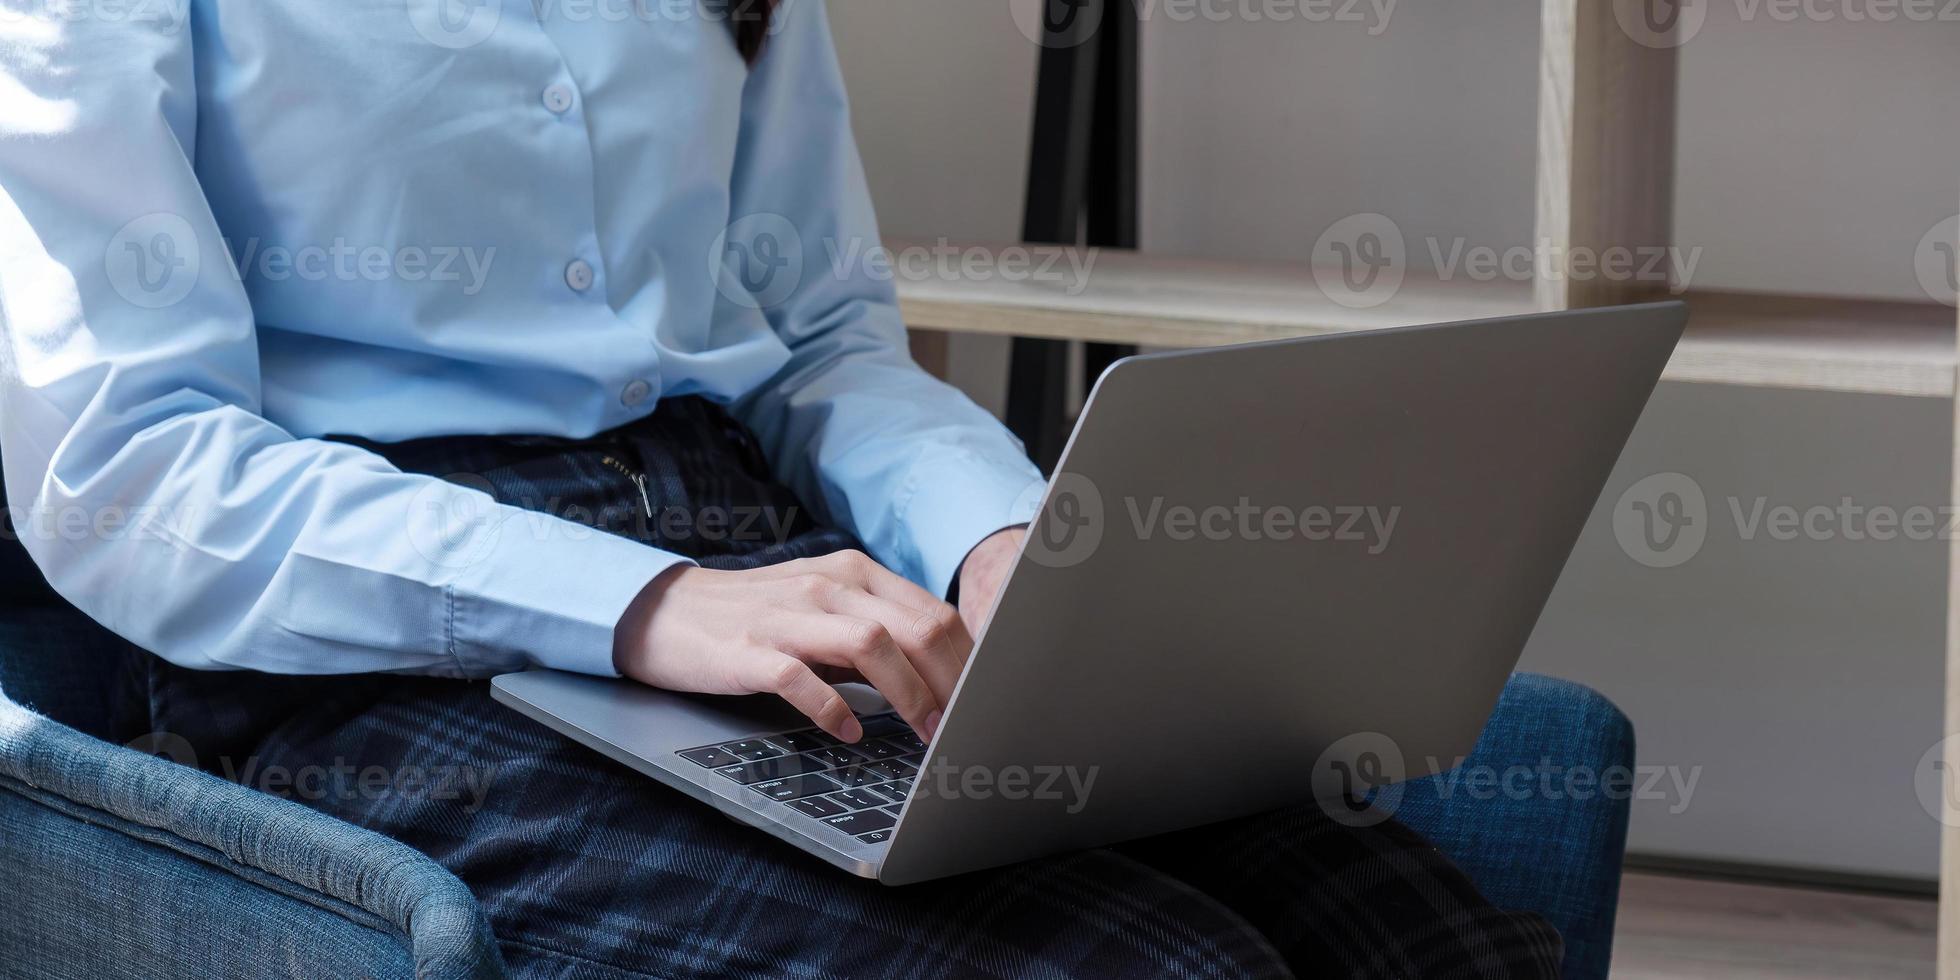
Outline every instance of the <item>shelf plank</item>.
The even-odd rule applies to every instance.
[[[1167,347],[1217,346],[1328,333],[1532,312],[1535,308],[1530,285],[1516,282],[1439,282],[1433,277],[1411,272],[1389,301],[1366,310],[1345,307],[1326,298],[1308,266],[1277,263],[1243,263],[1169,258],[1104,248],[1088,253],[1068,249],[1084,276],[1066,272],[1069,262],[1058,262],[1053,276],[979,279],[958,275],[952,263],[900,263],[897,287],[906,321],[913,329]],[[1003,247],[982,246],[998,255]],[[915,247],[895,243],[898,251]]]
[[[1692,311],[1689,331],[1665,374],[1668,380],[1923,397],[1953,397],[1956,371],[1954,309],[1941,304],[1875,300],[1773,296],[1757,294],[1699,292],[1687,296]]]
[[[1015,279],[965,277],[956,262],[899,263],[898,288],[907,323],[915,330],[1091,341],[1154,347],[1202,347],[1533,312],[1538,308],[1530,282],[1446,280],[1411,272],[1389,301],[1368,309],[1351,309],[1327,299],[1307,265],[1178,259],[1113,249],[1077,257],[1087,274]],[[1692,324],[1665,376],[1668,380],[1775,388],[1951,398],[1956,370],[1954,310],[1941,304],[1730,293],[1692,293]]]

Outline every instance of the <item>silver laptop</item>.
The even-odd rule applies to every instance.
[[[621,681],[536,670],[495,678],[497,700],[616,760],[855,874],[900,885],[1319,801],[1333,813],[1365,813],[1368,796],[1457,763],[1472,749],[1603,486],[1686,324],[1679,302],[1357,333],[1128,358],[1111,367],[1094,388],[1009,579],[932,741],[921,741],[866,687],[845,688],[866,724],[862,742],[843,746],[775,699],[687,697]]]

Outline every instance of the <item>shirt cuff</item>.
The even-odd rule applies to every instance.
[[[477,546],[482,559],[469,563],[451,586],[451,653],[466,674],[480,676],[488,671],[536,666],[608,677],[618,676],[613,664],[614,632],[627,607],[654,578],[676,565],[694,564],[686,558],[606,532],[537,512],[508,508],[508,516],[495,527],[491,541]]]
[[[1004,529],[1030,523],[1040,503],[1047,482],[1027,459],[999,459],[963,454],[932,464],[924,464],[912,474],[913,491],[896,517],[909,542],[914,580],[936,596],[945,597],[966,557],[982,540]]]

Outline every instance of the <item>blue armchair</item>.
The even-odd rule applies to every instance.
[[[0,951],[0,975],[54,977],[492,977],[505,975],[494,937],[478,904],[461,881],[410,847],[300,806],[119,745],[143,733],[121,729],[111,706],[142,695],[119,669],[121,640],[83,620],[49,591],[15,545],[0,546]],[[1529,819],[1490,823],[1440,786],[1417,780],[1404,791],[1397,814],[1458,861],[1498,905],[1540,912],[1566,937],[1568,978],[1606,976],[1629,805],[1605,798],[1534,808]],[[1472,761],[1500,772],[1551,757],[1601,770],[1632,763],[1632,731],[1625,718],[1598,694],[1564,682],[1520,674],[1510,686]],[[76,635],[97,636],[99,643],[74,645]]]
[[[15,697],[82,722],[103,723],[104,688],[114,669],[74,648],[48,649],[44,637],[75,635],[72,622],[51,630],[49,619],[76,615],[57,605],[6,609],[0,627],[0,897],[0,974],[45,977],[497,977],[505,974],[488,923],[463,882],[408,846],[293,804],[154,756],[123,748],[24,708]]]

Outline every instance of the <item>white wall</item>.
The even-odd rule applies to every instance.
[[[1037,50],[1019,33],[1003,5],[991,2],[890,3],[883,0],[832,0],[831,21],[852,98],[856,130],[884,228],[890,235],[922,238],[939,236],[988,241],[1018,241]]]
[[[1960,211],[1960,46],[1960,22],[1865,24],[1741,20],[1737,5],[1755,0],[1709,0],[1709,16],[1701,32],[1682,48],[1676,229],[1678,242],[1706,248],[1698,286],[1925,300],[1913,273],[1913,252],[1935,223]],[[1864,0],[1831,0],[1826,9]]]
[[[1527,651],[1526,666],[1600,685],[1635,717],[1646,761],[1703,768],[1696,798],[1682,814],[1651,803],[1637,808],[1633,846],[1652,853],[1910,876],[1933,875],[1938,830],[1913,794],[1912,769],[1938,735],[1944,556],[1940,542],[1745,542],[1729,517],[1727,500],[1911,506],[1945,500],[1950,419],[1945,402],[1663,385]],[[1146,28],[1143,238],[1148,249],[1181,255],[1302,257],[1332,220],[1365,210],[1389,213],[1410,237],[1507,247],[1530,241],[1537,30],[1535,5],[1509,0],[1407,0],[1376,37],[1364,25],[1179,21],[1160,11]],[[1707,0],[1708,20],[1682,51],[1676,241],[1702,250],[1696,286],[1921,298],[1911,260],[1921,237],[1960,202],[1960,23],[1787,24],[1738,16],[1740,0]],[[1001,3],[832,1],[832,15],[858,109],[857,124],[886,229],[901,235],[1003,240],[1018,231],[1034,53]],[[1633,479],[1669,469],[1689,473],[1706,488],[1715,524],[1702,554],[1679,568],[1656,571],[1629,560],[1612,538],[1609,509]],[[957,381],[997,409],[1005,345],[964,338],[955,351]]]
[[[1142,232],[1146,248],[1181,254],[1306,259],[1324,228],[1351,213],[1380,212],[1395,220],[1409,239],[1467,237],[1501,249],[1529,243],[1533,227],[1538,22],[1536,5],[1515,0],[1455,0],[1398,6],[1374,37],[1369,24],[1156,19],[1145,27]],[[1428,267],[1428,250],[1411,247],[1410,262]]]

